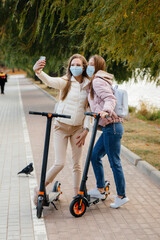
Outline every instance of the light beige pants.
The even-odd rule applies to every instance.
[[[82,147],[78,147],[76,144],[76,137],[83,131],[83,127],[81,125],[79,126],[73,126],[56,121],[54,128],[54,142],[55,156],[55,160],[54,164],[48,171],[46,175],[46,182],[51,183],[59,172],[62,170],[65,164],[66,158],[66,154],[68,142],[69,139],[70,141],[72,150],[72,154],[73,174],[73,178],[74,194],[77,194],[79,189],[81,179],[82,171]]]

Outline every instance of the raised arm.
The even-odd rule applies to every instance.
[[[44,82],[47,86],[52,87],[56,89],[63,90],[65,87],[67,83],[67,81],[68,81],[66,76],[62,77],[50,77],[49,75],[42,71],[42,70],[44,67],[46,63],[45,60],[38,60],[33,67],[33,69],[38,78]]]

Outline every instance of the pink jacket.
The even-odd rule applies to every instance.
[[[123,119],[119,117],[115,118],[112,115],[113,112],[116,104],[116,99],[110,86],[109,87],[109,83],[111,86],[112,84],[113,75],[101,70],[95,74],[92,84],[93,84],[94,95],[94,99],[91,99],[90,96],[90,91],[89,89],[88,99],[90,106],[92,112],[98,113],[102,111],[104,111],[108,112],[110,117],[107,119],[100,119],[99,121],[99,125],[104,126],[105,126],[108,124],[116,122],[123,122]]]

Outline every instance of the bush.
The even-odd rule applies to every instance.
[[[145,120],[149,120],[154,121],[158,119],[160,119],[160,110],[159,110],[156,108],[152,106],[148,106],[148,104],[144,102],[141,102],[140,105],[140,109],[137,111],[136,116],[141,119]]]
[[[136,107],[130,106],[127,108],[129,109],[129,113],[132,113],[136,111]]]

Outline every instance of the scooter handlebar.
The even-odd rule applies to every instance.
[[[42,115],[42,112],[39,112],[29,111],[29,114],[38,115]]]
[[[72,117],[69,115],[65,115],[57,114],[57,117],[68,118],[70,119]]]
[[[54,113],[41,112],[29,111],[29,114],[38,115],[40,115],[50,117],[54,117],[69,118],[70,120],[71,116],[70,115],[66,115]]]
[[[89,116],[96,117],[100,116],[100,114],[99,113],[89,112],[84,112],[84,114]],[[108,113],[105,117],[106,118],[108,118],[109,117]]]
[[[92,112],[84,112],[85,115],[92,116],[99,116],[99,114]]]

